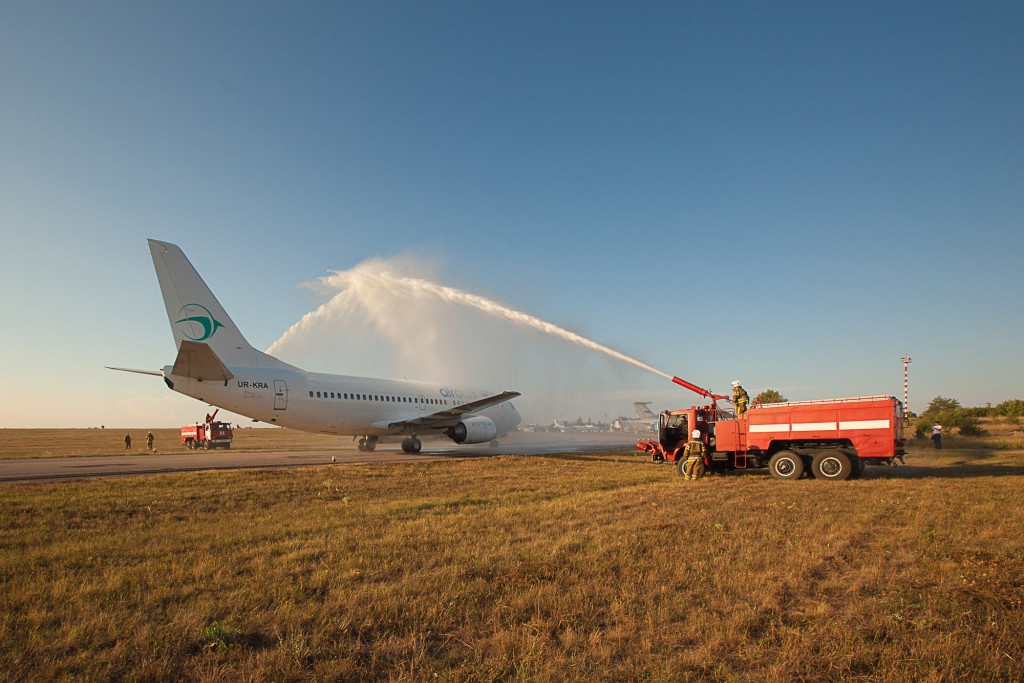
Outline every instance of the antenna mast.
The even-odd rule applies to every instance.
[[[910,355],[900,358],[904,365],[904,412],[909,411],[908,402],[909,369],[909,365],[912,360],[909,356]]]

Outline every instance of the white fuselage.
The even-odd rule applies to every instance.
[[[377,436],[407,434],[429,434],[431,430],[406,427],[389,428],[390,424],[421,418],[493,395],[485,391],[460,389],[437,384],[313,373],[295,369],[231,367],[232,379],[226,381],[197,379],[173,374],[171,366],[165,366],[162,373],[173,390],[227,410],[267,423],[307,431],[356,436]],[[484,416],[492,420],[500,437],[517,428],[522,418],[510,401],[472,412],[465,417]]]

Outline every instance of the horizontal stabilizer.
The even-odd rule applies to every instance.
[[[136,369],[124,368],[120,368],[108,366],[104,366],[108,369],[119,371],[139,374],[150,375],[160,377],[163,375],[160,371],[155,371]]]
[[[182,339],[172,371],[174,375],[189,377],[200,381],[217,380],[226,382],[234,377],[209,345],[202,343]]]

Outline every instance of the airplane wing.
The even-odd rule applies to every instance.
[[[456,425],[464,416],[507,401],[520,396],[521,392],[505,391],[499,394],[443,410],[429,415],[388,423],[387,428],[391,430],[396,430],[414,426],[429,429],[441,429]]]

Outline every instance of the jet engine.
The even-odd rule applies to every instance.
[[[445,434],[455,442],[461,444],[472,444],[488,442],[496,438],[497,430],[495,423],[489,418],[481,416],[468,418],[445,430]]]

